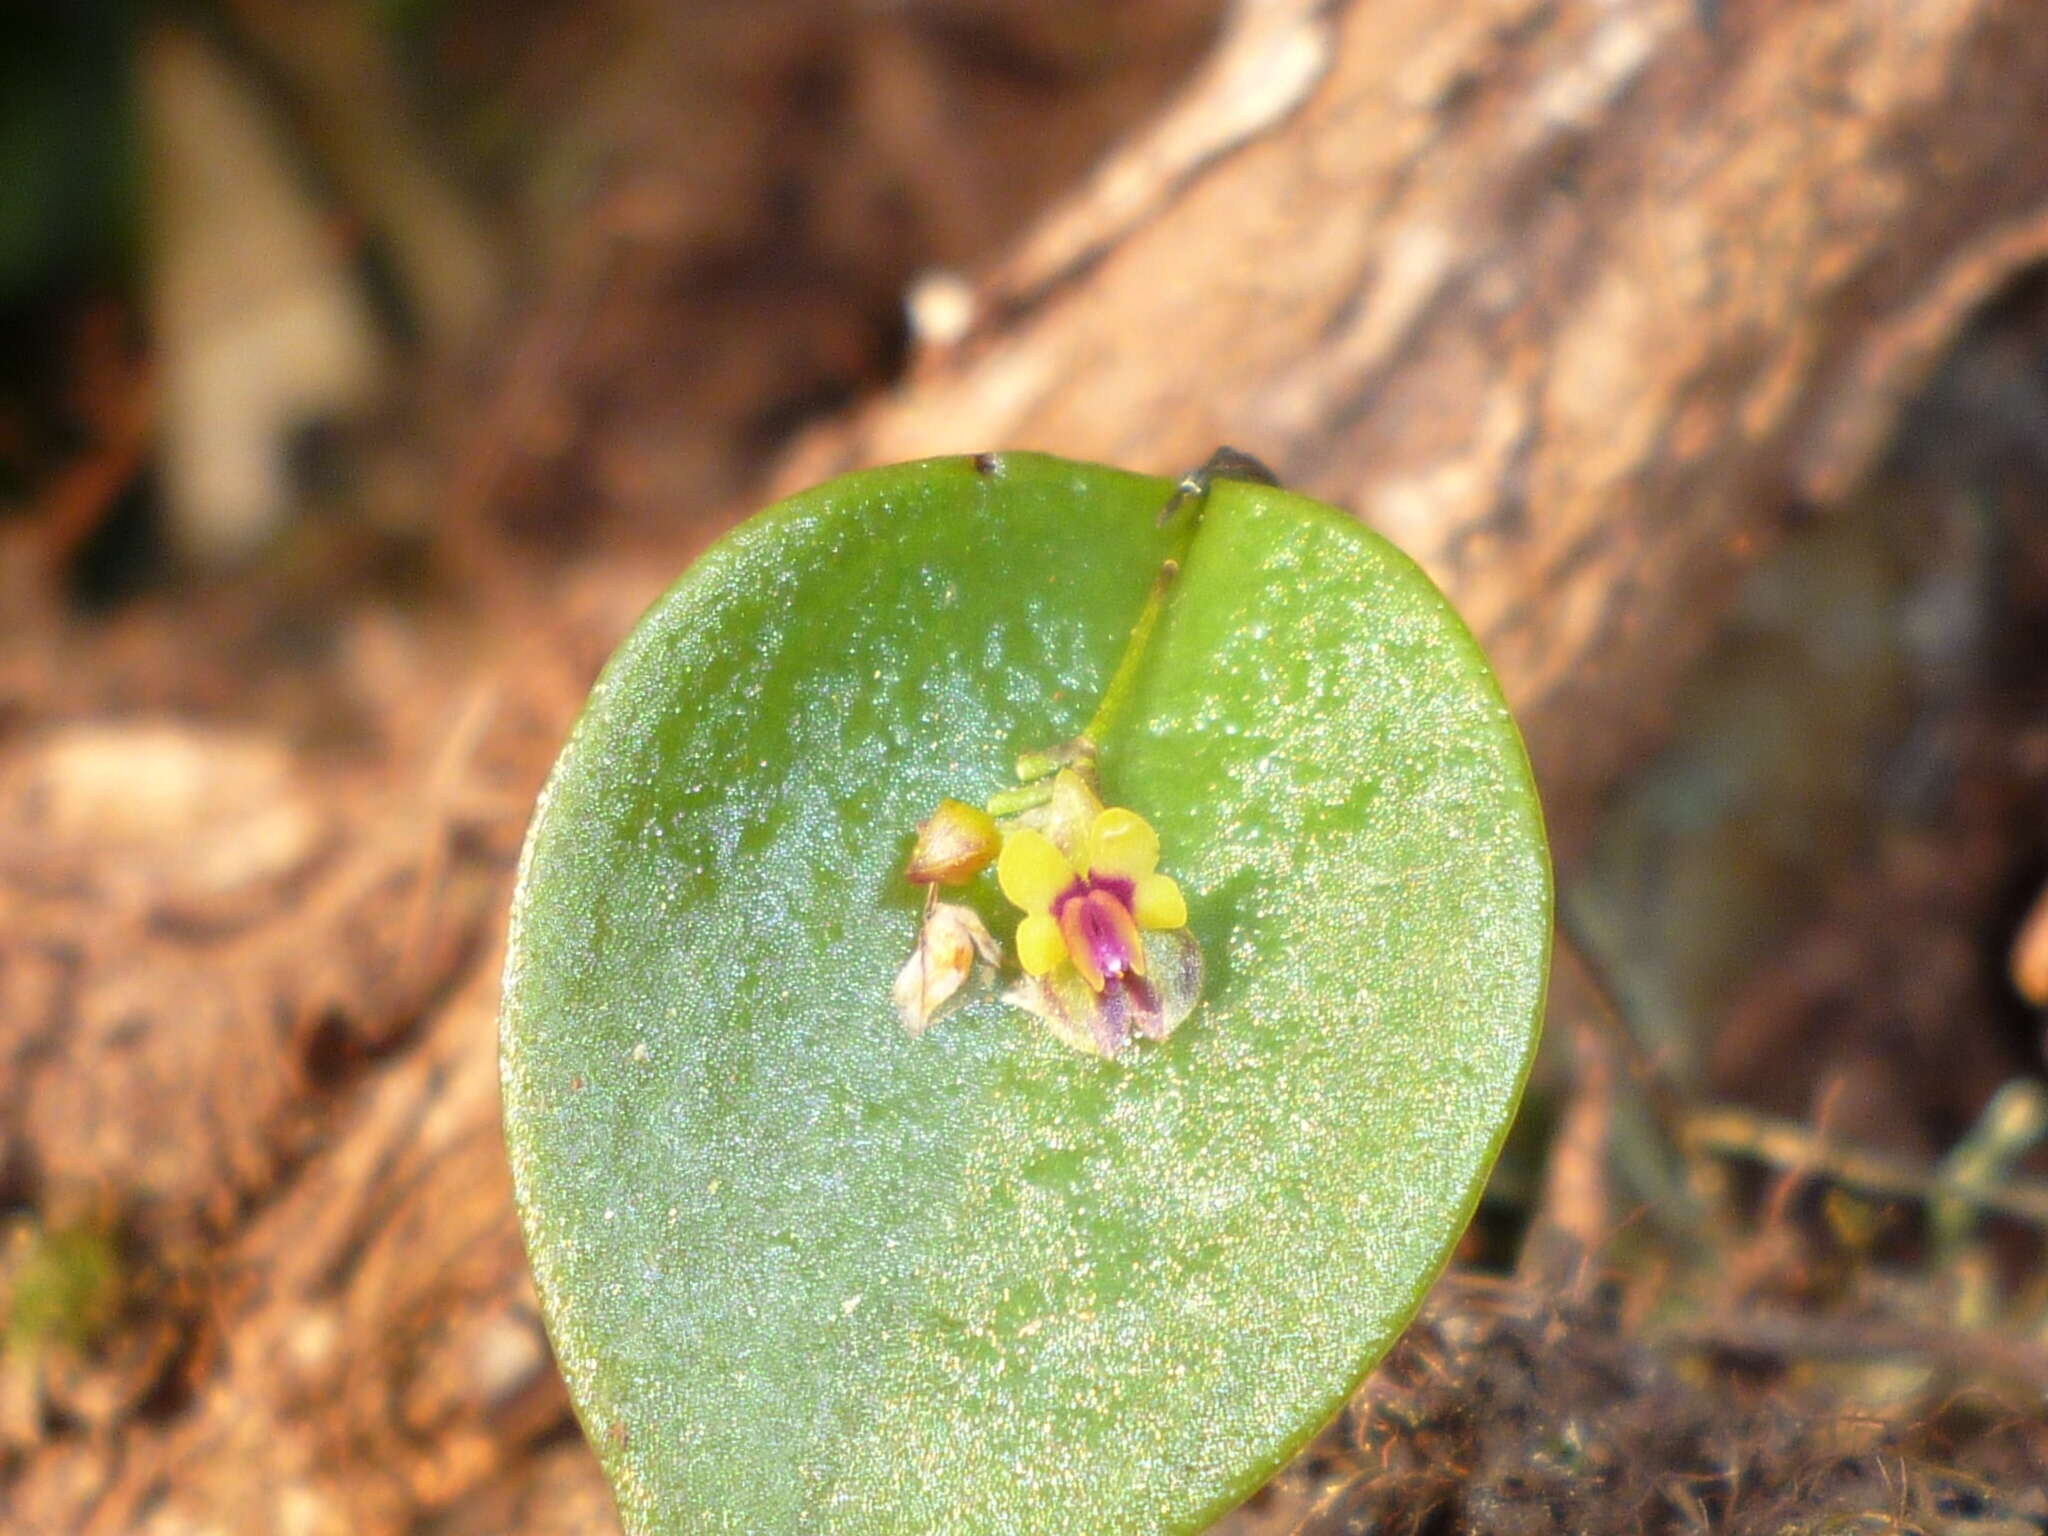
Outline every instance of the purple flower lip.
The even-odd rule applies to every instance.
[[[1069,886],[1053,899],[1050,910],[1057,920],[1066,902],[1086,896],[1092,892],[1104,892],[1113,896],[1129,911],[1133,908],[1135,893],[1135,882],[1125,877],[1103,874],[1078,875]]]
[[[1133,882],[1115,877],[1081,876],[1056,898],[1051,908],[1075,968],[1092,989],[1099,993],[1124,976],[1141,977],[1146,969],[1142,935],[1131,906]]]

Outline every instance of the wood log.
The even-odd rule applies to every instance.
[[[1154,129],[1118,156],[981,285],[979,324],[951,346],[926,350],[906,387],[804,444],[779,479],[786,490],[855,464],[993,446],[1038,447],[1168,472],[1198,463],[1219,442],[1259,454],[1291,485],[1352,509],[1419,559],[1451,595],[1495,660],[1528,732],[1555,833],[1569,854],[1595,796],[1659,729],[1657,702],[1710,631],[1733,581],[1787,521],[1841,502],[1965,318],[2018,270],[2048,253],[2048,167],[2031,148],[2048,94],[2048,43],[2025,0],[1696,4],[1696,0],[1488,0],[1456,5],[1281,0],[1243,5],[1204,76]]]
[[[2036,153],[2048,58],[2035,0],[1501,0],[1242,0],[1215,56],[1182,98],[978,284],[967,333],[925,344],[904,387],[808,437],[775,474],[783,490],[858,463],[997,446],[1033,447],[1176,471],[1225,441],[1265,456],[1291,484],[1349,506],[1422,558],[1471,620],[1519,705],[1567,854],[1602,789],[1656,731],[1657,701],[1710,631],[1732,584],[1788,519],[1839,505],[1961,323],[2017,270],[2048,253],[2048,160]],[[660,574],[597,570],[552,628],[488,640],[489,724],[418,753],[351,842],[393,849],[376,874],[322,854],[321,779],[271,792],[310,809],[292,857],[255,874],[325,915],[294,932],[312,960],[354,957],[309,991],[275,952],[270,1006],[220,1001],[202,1060],[165,1088],[209,1112],[79,1154],[75,1177],[124,1184],[189,1136],[239,1193],[220,1209],[166,1174],[151,1231],[214,1234],[157,1309],[180,1329],[163,1366],[97,1418],[80,1409],[0,1464],[0,1525],[31,1532],[595,1531],[609,1515],[542,1348],[498,1142],[493,1000],[511,844],[588,673]],[[76,999],[112,983],[92,911],[0,884],[41,926],[0,953],[0,1087],[9,1147],[26,1145],[17,1109],[112,1115],[88,1090],[104,1061],[74,1044]],[[145,1026],[176,1029],[177,978],[205,977],[219,930],[165,922],[159,898],[137,899],[129,1002],[96,1038],[110,1049]],[[421,830],[413,791],[449,759],[482,765],[439,788],[470,808]],[[475,682],[414,705],[452,714]]]

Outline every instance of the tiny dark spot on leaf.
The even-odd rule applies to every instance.
[[[587,1085],[586,1079],[580,1072],[571,1076],[569,1087],[571,1091],[577,1093],[583,1092]]]
[[[1000,456],[992,452],[981,452],[974,455],[973,462],[976,472],[981,475],[992,476],[999,474],[1002,468]]]

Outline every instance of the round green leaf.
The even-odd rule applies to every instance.
[[[761,514],[713,549],[655,606],[610,664],[554,773],[531,831],[514,912],[501,1039],[508,1139],[538,1289],[576,1405],[633,1532],[1099,1535],[1195,1532],[1251,1492],[1328,1419],[1407,1323],[1466,1222],[1513,1113],[1537,1033],[1550,934],[1549,868],[1525,752],[1480,652],[1440,595],[1407,558],[1333,508],[1257,484],[1217,482],[1121,723],[1101,745],[1104,793],[1154,824],[1207,963],[1204,997],[1178,1033],[1106,1060],[1072,1051],[1023,1011],[978,1000],[912,1039],[894,1017],[889,986],[913,943],[921,894],[900,876],[915,824],[946,795],[978,801],[1006,783],[1016,753],[1067,739],[1088,720],[1176,534],[1156,526],[1169,482],[1027,454],[935,461],[846,476]],[[1006,945],[1018,915],[981,888],[972,897]]]

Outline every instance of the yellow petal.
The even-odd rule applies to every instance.
[[[1187,910],[1184,898],[1177,884],[1172,878],[1157,874],[1149,874],[1137,880],[1133,902],[1133,913],[1142,929],[1167,930],[1184,927],[1187,921]]]
[[[1055,778],[1050,801],[1043,809],[1039,826],[1077,871],[1087,860],[1089,831],[1103,809],[1102,802],[1084,777],[1072,769],[1063,769]]]
[[[1053,843],[1042,833],[1025,828],[1011,832],[1005,839],[997,864],[998,882],[1005,896],[1016,906],[1028,913],[1046,913],[1052,902],[1075,878],[1075,871]]]
[[[1088,865],[1090,873],[1137,881],[1153,873],[1158,864],[1159,842],[1156,833],[1142,817],[1124,807],[1103,810],[1095,819],[1089,834]]]
[[[1019,923],[1016,940],[1019,961],[1025,971],[1034,976],[1043,976],[1068,956],[1059,923],[1047,913],[1039,912],[1028,915]]]

